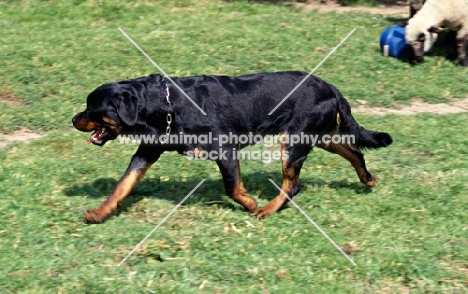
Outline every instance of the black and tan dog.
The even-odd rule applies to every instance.
[[[289,72],[263,73],[240,76],[201,76],[173,78],[175,85],[158,75],[105,84],[92,91],[87,98],[87,108],[72,119],[75,128],[84,132],[93,132],[88,141],[99,146],[122,135],[150,134],[157,137],[166,134],[168,123],[167,114],[172,115],[171,134],[206,134],[211,132],[213,137],[231,133],[239,136],[243,134],[272,135],[283,133],[289,136],[300,134],[313,134],[318,136],[340,134],[353,135],[353,144],[317,141],[315,146],[340,155],[349,161],[355,169],[361,182],[370,187],[376,185],[376,178],[367,171],[363,155],[359,149],[385,147],[393,143],[390,134],[365,130],[353,118],[349,104],[335,87],[314,76],[308,77],[273,113],[269,113],[307,76],[306,72]],[[98,207],[85,213],[86,219],[92,223],[100,223],[111,214],[164,151],[176,151],[182,154],[195,150],[220,150],[219,142],[208,142],[192,144],[168,142],[164,144],[142,143],[132,158],[129,167],[109,197]],[[247,195],[242,182],[239,163],[233,153],[251,143],[228,142],[222,146],[226,156],[217,160],[227,195],[260,219],[278,210],[288,201],[282,193],[258,210],[256,201]],[[314,144],[282,142],[281,149],[288,156],[282,158],[283,191],[292,197],[299,192],[299,172]],[[180,90],[181,88],[207,115],[203,114]]]

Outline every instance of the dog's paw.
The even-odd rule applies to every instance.
[[[247,212],[251,213],[255,213],[257,211],[258,203],[256,199],[249,197],[248,197],[247,201],[245,201],[242,203],[241,204]]]
[[[369,187],[373,187],[377,184],[377,180],[375,176],[371,175],[370,174],[371,179],[364,183],[365,185]]]
[[[250,209],[246,209],[249,211],[253,213],[255,213],[259,210],[257,209],[258,207],[258,203],[256,199],[252,198],[254,204],[253,205]]]
[[[265,207],[260,209],[259,209],[254,212],[253,215],[255,219],[260,220],[264,219],[271,214],[275,212],[268,209],[265,209]]]
[[[103,216],[102,218],[96,210],[86,210],[88,211],[84,212],[84,216],[88,224],[89,223],[94,224],[98,224],[103,222]]]

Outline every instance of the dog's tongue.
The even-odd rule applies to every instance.
[[[96,129],[98,130],[95,130],[87,141],[87,144],[93,143],[95,141],[99,141],[100,139],[101,131],[103,130],[99,129]]]

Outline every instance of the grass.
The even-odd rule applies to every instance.
[[[3,55],[0,71],[0,82],[26,105],[19,113],[16,107],[1,104],[0,130],[9,131],[19,128],[26,122],[30,128],[45,130],[55,129],[59,125],[69,125],[72,114],[83,108],[86,94],[101,83],[146,75],[158,71],[116,28],[121,27],[169,74],[179,76],[205,74],[244,74],[263,71],[296,70],[308,71],[315,67],[337,43],[355,27],[356,31],[346,43],[314,73],[338,87],[353,104],[355,99],[367,100],[370,105],[387,106],[395,103],[408,103],[411,98],[422,98],[430,102],[443,102],[451,98],[465,98],[468,88],[465,78],[468,70],[457,66],[442,56],[432,56],[421,66],[413,67],[392,58],[385,58],[380,55],[378,42],[380,33],[396,21],[380,16],[361,14],[334,14],[304,13],[300,10],[282,5],[250,4],[244,2],[186,1],[162,1],[152,4],[142,1],[71,1],[59,4],[40,1],[0,2],[2,34],[0,44]]]
[[[395,116],[380,118],[377,126],[392,133],[396,143],[388,149],[368,152],[366,156],[370,170],[381,180],[376,188],[369,189],[359,184],[354,172],[343,159],[319,150],[313,151],[303,170],[302,177],[303,190],[295,200],[339,245],[350,244],[360,250],[350,255],[358,266],[354,267],[292,206],[262,222],[255,221],[239,207],[225,197],[217,168],[213,162],[188,160],[176,154],[165,154],[124,203],[123,208],[103,225],[85,225],[80,211],[96,206],[110,193],[135,148],[113,142],[100,149],[86,144],[83,135],[66,130],[27,145],[17,144],[1,150],[2,165],[0,175],[2,181],[0,205],[4,216],[0,219],[2,273],[0,280],[2,292],[140,292],[147,291],[193,293],[203,284],[206,292],[253,293],[269,292],[288,293],[322,293],[399,292],[403,286],[418,292],[445,292],[461,293],[468,288],[466,274],[468,217],[465,212],[468,169],[465,146],[468,142],[458,126],[466,120],[465,116],[441,116],[422,115],[406,118],[404,126],[400,124],[402,118]],[[267,179],[281,180],[279,161],[269,166],[257,161],[242,162],[245,185],[252,195],[263,205],[277,192]],[[116,264],[203,178],[208,179],[194,194],[128,261],[118,268]],[[357,117],[366,126],[376,125],[376,119],[371,117]],[[442,135],[439,139],[432,135],[435,129]]]
[[[170,75],[233,74],[295,69],[310,71],[354,26],[358,31],[315,74],[334,84],[351,100],[361,99],[378,106],[409,102],[411,98],[420,97],[430,102],[441,102],[467,96],[466,70],[438,56],[430,56],[424,64],[413,68],[394,59],[381,57],[378,48],[378,34],[393,22],[383,17],[360,14],[341,15],[309,13],[279,5],[180,0],[155,2],[85,1],[55,2],[47,1],[4,1],[0,3],[2,37],[0,44],[3,55],[0,68],[1,93],[16,103],[0,103],[0,131],[10,131],[23,127],[46,133],[45,137],[29,144],[15,143],[0,150],[0,264],[0,293],[141,293],[399,293],[464,293],[468,291],[468,226],[466,189],[468,173],[467,138],[461,130],[467,118],[465,114],[442,116],[432,115],[371,117],[357,116],[358,121],[368,128],[384,130],[392,134],[395,142],[389,149],[366,152],[368,167],[380,180],[374,190],[362,186],[347,162],[336,156],[317,150],[312,152],[302,171],[302,190],[295,200],[340,246],[349,245],[356,268],[347,260],[292,206],[259,223],[226,197],[216,164],[206,161],[191,161],[172,153],[164,154],[124,203],[119,212],[102,225],[86,225],[80,212],[98,205],[108,195],[125,169],[136,147],[112,142],[101,148],[84,144],[88,135],[71,130],[70,118],[84,108],[86,94],[101,83],[145,75],[157,71],[125,38],[116,28],[121,27]],[[267,166],[260,161],[244,161],[242,165],[244,183],[250,194],[264,204],[278,192],[268,179],[281,182],[279,161]],[[168,212],[205,177],[205,182],[183,206],[121,267],[115,266]]]

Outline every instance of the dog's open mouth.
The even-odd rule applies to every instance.
[[[100,146],[104,145],[108,140],[112,140],[116,138],[117,136],[113,131],[108,128],[104,127],[98,127],[92,134],[88,140],[87,141],[88,144],[92,143],[93,144]]]

